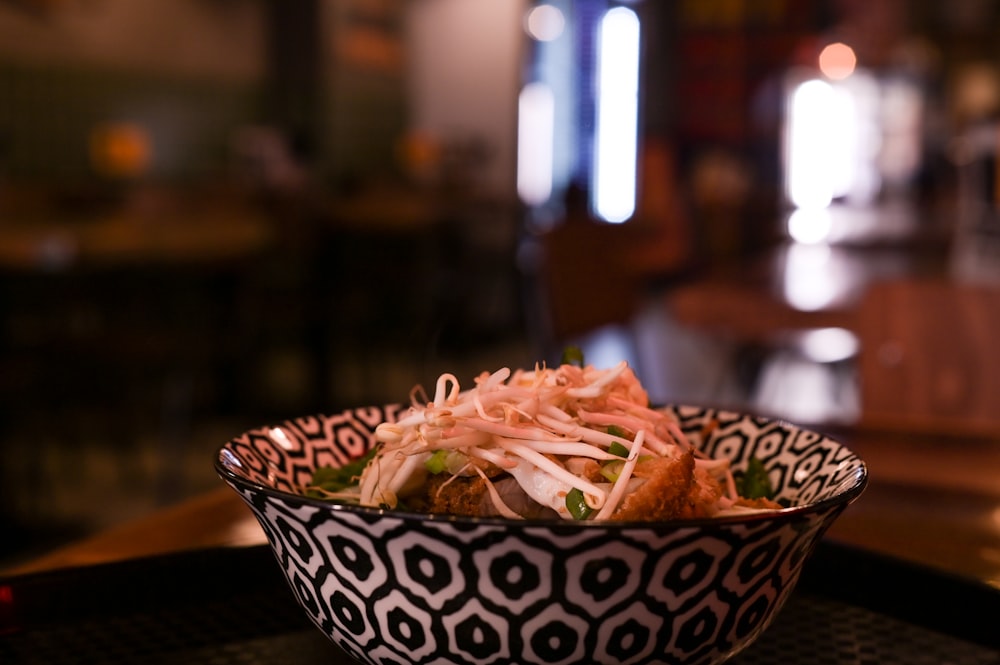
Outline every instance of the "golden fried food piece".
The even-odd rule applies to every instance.
[[[636,465],[633,476],[645,480],[635,491],[626,494],[621,504],[613,514],[611,520],[666,520],[689,515],[696,512],[692,495],[694,487],[694,458],[689,452],[676,459],[670,459],[657,457],[642,460]]]
[[[715,514],[723,489],[719,481],[704,470],[696,467],[693,453],[687,452],[676,459],[653,457],[641,460],[635,467],[633,478],[642,480],[641,484],[626,495],[610,519],[625,521],[657,521],[709,517]],[[467,516],[486,516],[498,514],[493,506],[486,481],[478,475],[451,477],[448,473],[429,476],[420,494],[407,499],[411,508],[422,512]],[[555,512],[532,501],[514,480],[494,466],[485,471],[504,502],[522,517],[531,519],[557,516]],[[776,503],[766,499],[739,499],[739,505],[760,508],[778,508]],[[580,475],[595,481],[601,481],[599,467],[595,462],[592,469],[584,469]]]
[[[757,509],[780,509],[784,507],[775,501],[764,497],[752,499],[741,497],[735,501],[735,505],[745,507]]]
[[[485,482],[480,476],[457,477],[453,478],[448,474],[437,474],[429,477],[423,492],[418,496],[408,499],[409,504],[418,511],[423,512],[464,516],[481,516],[484,499],[488,502],[488,490]]]

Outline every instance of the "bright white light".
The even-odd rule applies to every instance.
[[[622,222],[628,219],[635,211],[640,29],[638,16],[628,8],[618,7],[608,11],[601,20],[598,33],[597,96],[593,205],[598,216],[609,222]]]
[[[850,191],[857,163],[857,146],[859,135],[856,110],[853,96],[847,89],[816,79],[800,84],[792,94],[788,126],[787,148],[788,152],[787,193],[792,203],[798,208],[816,208],[828,206],[835,197],[842,196]]]
[[[543,4],[534,8],[528,13],[525,23],[525,29],[530,36],[539,41],[552,41],[558,38],[563,33],[565,26],[565,17],[560,9],[551,5]]]
[[[879,156],[884,142],[886,127],[893,126],[902,119],[888,115],[888,123],[883,123],[880,119],[880,84],[869,72],[859,69],[848,79],[837,85],[843,94],[850,96],[853,124],[850,128],[853,133],[849,138],[850,158],[852,160],[850,178],[845,193],[852,201],[860,205],[865,205],[873,201],[880,189],[882,180],[878,166]]]
[[[786,160],[785,188],[788,199],[795,207],[816,209],[828,206],[836,199],[844,198],[861,205],[868,203],[878,191],[880,182],[876,161],[883,140],[878,125],[878,88],[870,75],[859,69],[843,81],[833,82],[813,78],[800,84],[790,94],[785,138]]]
[[[272,440],[278,443],[283,448],[287,450],[292,448],[292,444],[284,430],[276,427],[270,429],[269,434]]]
[[[810,245],[795,243],[788,247],[784,269],[783,287],[785,298],[792,307],[804,311],[816,311],[827,307],[843,294],[841,286],[849,282],[850,276],[845,274],[845,265],[834,256],[831,246],[824,244]]]
[[[630,331],[621,326],[610,325],[601,328],[586,337],[577,340],[582,350],[587,364],[600,368],[609,368],[615,366],[624,359],[634,367],[638,364],[635,357],[635,350]]]
[[[529,205],[539,205],[545,203],[551,196],[553,180],[554,104],[554,96],[551,89],[543,83],[530,83],[523,88],[519,96],[518,105],[517,190],[522,201]]]
[[[833,180],[829,165],[830,155],[835,149],[829,129],[835,118],[831,114],[834,99],[833,88],[828,83],[818,80],[812,80],[801,84],[796,88],[791,97],[788,126],[787,194],[792,203],[798,208],[818,208],[828,206],[833,200]]]
[[[808,244],[814,244],[828,241],[833,225],[831,211],[827,208],[796,208],[789,217],[787,227],[788,234],[796,242]]]
[[[801,338],[802,349],[805,355],[815,362],[824,363],[840,362],[849,359],[858,353],[860,343],[857,336],[849,330],[837,327],[828,327],[804,331]]]

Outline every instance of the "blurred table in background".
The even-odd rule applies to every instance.
[[[808,242],[794,242],[800,220],[794,212],[788,220],[789,237],[766,251],[665,290],[660,306],[677,331],[713,340],[735,357],[731,364],[744,367],[745,390],[771,392],[764,397],[744,395],[754,409],[774,401],[773,393],[786,391],[788,368],[795,364],[821,367],[839,383],[856,392],[859,403],[845,406],[844,419],[925,430],[960,429],[987,435],[1000,432],[1000,419],[989,405],[1000,391],[993,376],[1000,370],[1000,356],[989,339],[994,328],[1000,284],[970,270],[967,253],[956,250],[972,242],[952,216],[924,213],[905,203],[889,203],[869,208],[833,206],[825,218],[809,220],[827,231]],[[775,414],[809,420],[808,405],[802,411]],[[641,361],[655,374],[659,361],[649,356]]]
[[[191,485],[198,489],[212,470],[188,463],[219,430],[225,434],[274,418],[405,398],[414,384],[442,371],[456,356],[477,358],[516,334],[521,314],[517,300],[512,238],[516,237],[516,209],[508,203],[449,199],[419,189],[371,188],[356,196],[331,198],[240,197],[227,191],[147,190],[79,207],[39,194],[21,215],[0,208],[0,398],[6,407],[0,423],[0,525],[15,524],[43,539],[110,524],[186,495]],[[34,544],[14,538],[0,545],[0,556]],[[40,485],[56,489],[39,494]]]
[[[858,310],[870,285],[885,280],[942,277],[948,275],[948,245],[902,243],[898,244],[809,244],[785,242],[743,262],[711,272],[665,291],[667,306],[680,323],[740,339],[762,340],[784,331],[836,326],[851,327],[855,325]]]
[[[265,218],[248,210],[210,209],[203,210],[180,210],[166,214],[143,214],[139,211],[125,211],[88,218],[47,219],[37,222],[6,221],[0,225],[0,268],[9,271],[32,272],[53,272],[80,269],[112,269],[116,267],[189,264],[216,264],[241,259],[263,250],[272,239],[272,227]]]
[[[667,290],[663,307],[679,325],[698,335],[720,339],[742,349],[753,349],[762,354],[793,353],[822,364],[825,356],[851,361],[861,400],[859,416],[869,423],[927,432],[958,431],[986,434],[1000,434],[1000,413],[996,409],[1000,394],[1000,351],[994,341],[1000,322],[1000,284],[979,283],[953,277],[946,261],[946,246],[936,261],[914,256],[905,249],[873,250],[866,248],[792,246],[781,248],[765,263],[728,276],[714,275]],[[855,338],[839,356],[835,349],[809,348],[821,332],[836,329]],[[797,251],[805,252],[814,262],[792,256]]]
[[[6,413],[0,425],[2,476],[0,521],[60,521],[45,496],[33,496],[34,488],[56,482],[52,470],[95,446],[120,451],[122,467],[138,456],[133,453],[150,438],[157,442],[160,465],[147,481],[164,502],[178,497],[178,464],[196,418],[206,409],[221,410],[237,367],[237,360],[249,337],[239,324],[244,280],[256,260],[272,246],[274,229],[269,220],[248,206],[208,200],[176,203],[158,197],[140,198],[131,205],[97,212],[42,213],[4,219],[0,226],[0,391]],[[69,470],[66,486],[85,481],[81,472]],[[125,507],[106,507],[110,514]]]

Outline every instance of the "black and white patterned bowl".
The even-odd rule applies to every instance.
[[[373,664],[574,664],[719,663],[741,651],[766,629],[795,586],[803,565],[828,527],[864,489],[868,476],[864,462],[835,440],[790,424],[742,414],[692,407],[671,407],[694,442],[713,457],[729,457],[738,470],[752,457],[761,458],[780,497],[795,507],[736,518],[646,523],[592,523],[443,517],[332,504],[295,494],[318,466],[345,463],[369,450],[377,423],[395,418],[402,408],[388,405],[306,417],[246,432],[223,446],[216,457],[216,471],[252,508],[299,603],[316,626],[357,661]],[[718,423],[703,442],[699,435],[711,421]]]

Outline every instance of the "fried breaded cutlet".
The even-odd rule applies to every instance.
[[[697,489],[694,476],[694,458],[689,452],[676,459],[657,457],[640,460],[636,465],[633,476],[644,481],[638,488],[626,494],[621,503],[612,515],[613,520],[667,520],[685,516],[696,516],[696,503],[694,494]]]
[[[689,519],[711,517],[717,513],[719,502],[724,493],[722,483],[705,469],[697,468],[693,454],[688,451],[676,459],[652,458],[641,460],[636,466],[633,476],[646,480],[637,489],[625,495],[622,503],[612,515],[612,519],[658,521],[674,519]],[[777,509],[781,506],[768,498],[750,499],[740,498],[734,503],[743,507]]]
[[[447,474],[437,474],[429,477],[422,493],[416,496],[407,497],[407,505],[418,512],[461,516],[486,517],[501,515],[493,503],[485,480],[478,475],[452,477]],[[490,481],[507,506],[519,515],[527,519],[557,518],[558,514],[550,508],[541,505],[531,499],[521,488],[513,477],[501,472],[497,469]]]
[[[465,516],[481,516],[483,500],[490,501],[485,480],[478,475],[453,477],[446,473],[429,476],[422,492],[418,495],[407,498],[407,504],[419,512]]]
[[[632,477],[642,481],[634,490],[626,494],[621,504],[612,515],[612,520],[660,521],[681,518],[710,517],[722,492],[721,484],[703,471],[696,468],[693,455],[689,452],[673,459],[655,457],[639,460]],[[467,516],[486,516],[498,514],[491,501],[486,481],[478,475],[453,477],[445,473],[429,476],[420,495],[408,497],[408,504],[415,510],[431,513]],[[555,512],[532,501],[521,489],[515,480],[494,467],[488,474],[505,503],[516,512],[526,518],[557,517]],[[581,474],[593,481],[601,481],[596,463],[590,473]]]

